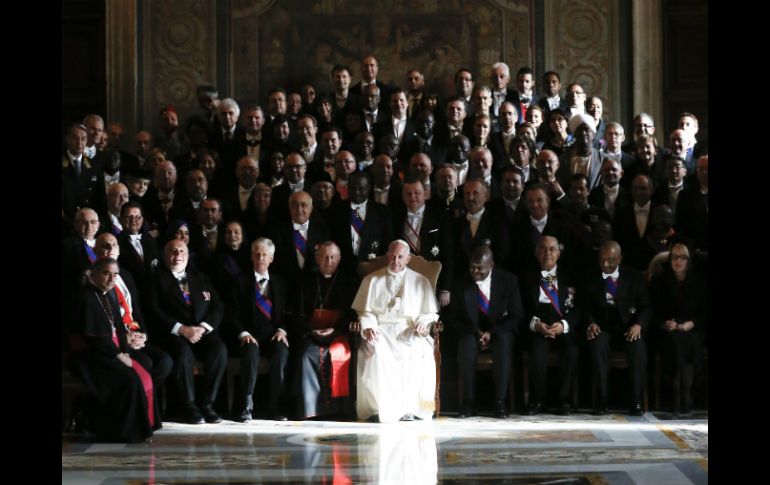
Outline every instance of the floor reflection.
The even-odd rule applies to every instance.
[[[501,421],[489,418],[471,421],[445,418],[431,422],[384,424],[358,423],[253,421],[249,426],[226,421],[217,425],[197,426],[167,423],[152,442],[132,445],[91,443],[65,438],[62,445],[62,484],[173,484],[230,483],[234,484],[319,483],[334,485],[361,483],[394,484],[579,484],[708,483],[708,422],[704,420],[683,423],[657,421],[653,415],[633,422],[621,417],[596,418],[576,416],[558,420],[523,418]]]

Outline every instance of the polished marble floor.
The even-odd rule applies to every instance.
[[[660,421],[649,412],[641,417],[614,415],[601,417],[579,414],[567,417],[544,415],[533,417],[515,415],[505,420],[482,417],[460,420],[449,415],[429,422],[402,422],[395,424],[353,423],[312,421],[294,422],[253,421],[247,425],[224,420],[221,424],[189,425],[167,422],[150,443],[132,445],[95,443],[64,435],[62,442],[62,484],[228,484],[315,483],[341,484],[360,483],[415,484],[452,483],[465,484],[647,484],[708,484],[708,419]]]

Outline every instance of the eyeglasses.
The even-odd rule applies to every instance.
[[[645,128],[649,129],[650,128],[654,128],[654,125],[652,124],[637,124],[636,127],[641,128]]]

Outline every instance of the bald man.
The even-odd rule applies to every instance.
[[[569,415],[571,408],[569,397],[574,375],[578,352],[576,335],[580,320],[580,311],[576,304],[577,292],[577,279],[571,271],[558,263],[561,255],[560,240],[555,237],[544,235],[537,244],[535,251],[538,267],[536,271],[527,272],[522,278],[522,300],[525,312],[524,322],[530,333],[530,380],[532,387],[532,394],[528,414],[535,415],[543,411],[546,392],[546,374],[548,363],[549,350],[554,346],[559,352],[559,371],[560,376],[557,413],[561,415]]]
[[[288,200],[288,217],[284,216],[277,220],[273,227],[269,231],[269,236],[276,246],[275,253],[274,269],[288,278],[298,277],[300,273],[312,272],[315,259],[315,247],[320,243],[329,239],[329,233],[326,225],[321,217],[313,216],[313,202],[309,193],[304,191],[292,193]]]
[[[599,250],[598,267],[599,271],[593,270],[583,286],[584,292],[581,304],[585,328],[577,333],[587,339],[594,378],[598,380],[599,395],[593,411],[599,415],[608,413],[608,388],[609,354],[611,349],[620,350],[625,353],[628,367],[628,394],[630,401],[629,414],[637,416],[642,415],[641,398],[646,362],[646,333],[652,314],[652,310],[646,283],[640,271],[629,267],[621,266],[622,256],[620,245],[615,241],[610,240],[603,243]]]

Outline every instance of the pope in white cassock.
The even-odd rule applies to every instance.
[[[363,420],[379,415],[379,422],[394,422],[399,420],[430,419],[435,408],[434,396],[436,383],[435,378],[436,373],[433,338],[429,334],[430,326],[438,320],[438,309],[433,288],[429,280],[407,267],[410,257],[409,246],[404,240],[396,240],[391,243],[387,254],[388,266],[365,276],[351,307],[359,314],[363,341],[358,351],[357,374],[357,401],[356,408],[358,419]]]

